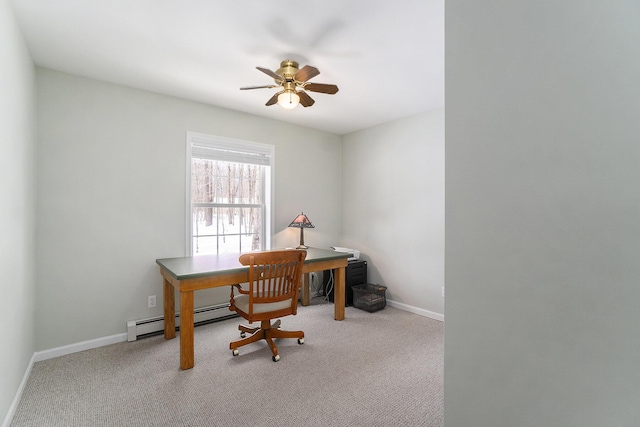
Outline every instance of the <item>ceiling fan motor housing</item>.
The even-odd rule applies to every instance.
[[[299,66],[298,62],[290,60],[286,60],[281,62],[280,67],[275,73],[283,77],[287,81],[293,81],[295,75],[299,70]]]

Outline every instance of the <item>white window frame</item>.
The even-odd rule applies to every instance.
[[[244,162],[255,164],[262,161],[265,166],[269,166],[270,174],[265,174],[263,182],[264,188],[264,217],[262,233],[264,249],[270,249],[272,240],[272,230],[274,230],[273,217],[273,209],[275,173],[275,146],[266,144],[187,131],[186,138],[186,215],[185,219],[186,227],[186,256],[192,256],[193,240],[193,232],[191,188],[192,160],[194,149],[197,153],[201,149],[219,150],[217,160]],[[256,157],[261,159],[256,161]]]

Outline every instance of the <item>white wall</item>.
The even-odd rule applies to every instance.
[[[2,273],[0,284],[0,335],[2,342],[0,353],[0,420],[5,419],[34,351],[34,276],[35,242],[34,238],[35,218],[35,123],[34,69],[25,44],[7,0],[0,0],[0,266]]]
[[[513,0],[476,2],[446,0],[446,262],[445,423],[449,426],[632,426],[640,421],[640,285],[640,53],[640,3],[632,1],[595,2],[542,0]]]
[[[38,68],[37,75],[39,136],[38,141],[37,272],[37,351],[125,332],[126,321],[161,314],[161,303],[154,309],[147,309],[147,295],[156,295],[161,302],[162,284],[155,258],[185,256],[185,140],[187,130],[276,145],[275,210],[275,247],[298,245],[299,230],[286,227],[301,210],[309,215],[317,228],[305,231],[305,243],[318,247],[329,247],[340,240],[340,170],[341,140],[339,136],[245,114]],[[196,292],[196,306],[228,301],[228,289]]]
[[[343,137],[342,206],[342,235],[341,246],[350,247],[361,251],[362,259],[368,260],[368,282],[387,285],[387,298],[402,308],[439,319],[443,318],[444,302],[441,296],[444,283],[444,109],[440,108],[401,119],[347,135]]]

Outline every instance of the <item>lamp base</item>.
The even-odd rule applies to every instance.
[[[300,245],[295,248],[297,249],[308,249],[309,247],[305,245]]]

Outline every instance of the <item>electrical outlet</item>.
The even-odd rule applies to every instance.
[[[445,298],[445,288],[443,285],[442,290],[442,298]]]
[[[152,308],[156,307],[156,295],[153,295],[148,297],[148,308]]]

